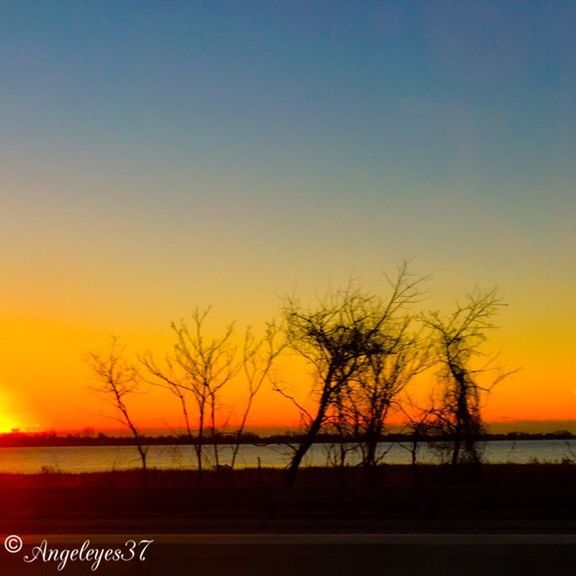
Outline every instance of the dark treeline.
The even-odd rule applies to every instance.
[[[5,433],[0,435],[0,447],[48,447],[71,446],[136,446],[136,438],[129,436],[116,436],[103,433],[88,436],[75,434],[39,433]],[[566,431],[558,431],[547,433],[512,432],[506,433],[485,433],[478,437],[478,442],[497,441],[554,440],[570,440],[576,438],[576,434]],[[262,446],[278,444],[298,444],[304,440],[304,435],[297,433],[275,434],[263,436],[253,433],[246,433],[238,440],[244,445],[258,445]],[[160,445],[198,445],[198,438],[194,436],[176,435],[156,435],[150,436],[142,435],[139,439],[145,446]],[[337,444],[342,442],[353,444],[360,442],[363,438],[355,437],[343,438],[339,435],[325,434],[318,434],[314,444]],[[413,434],[403,433],[391,433],[382,436],[379,441],[384,443],[389,442],[409,443],[414,440]],[[215,441],[219,445],[235,445],[238,439],[235,435],[219,434]],[[450,436],[421,438],[423,442],[443,442],[452,440]]]

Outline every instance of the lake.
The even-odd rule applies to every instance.
[[[88,447],[0,447],[0,472],[21,473],[36,473],[44,471],[81,473],[131,469],[139,466],[138,452],[134,446],[92,446]],[[576,460],[576,439],[566,440],[547,440],[489,441],[484,443],[484,456],[487,463],[559,463],[565,459]],[[292,452],[288,445],[271,444],[259,446],[241,445],[235,467],[241,468],[261,466],[279,468],[286,467]],[[150,467],[161,469],[195,469],[195,447],[188,445],[155,445],[148,448],[148,463]],[[340,446],[330,444],[315,444],[304,459],[303,466],[323,466],[331,463]],[[410,464],[411,456],[408,446],[397,443],[380,443],[380,449],[387,464]],[[438,463],[440,459],[436,453],[423,445],[419,450],[419,462]],[[232,451],[232,446],[219,446],[220,464],[229,464]],[[212,447],[206,448],[206,466],[210,467],[214,462]],[[352,449],[347,460],[351,465],[358,462],[359,454]]]

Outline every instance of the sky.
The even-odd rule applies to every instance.
[[[213,306],[214,322],[261,325],[280,314],[283,297],[295,294],[307,301],[354,280],[370,290],[386,292],[385,276],[406,259],[416,274],[430,276],[423,307],[447,309],[474,287],[497,288],[506,305],[489,340],[503,367],[518,370],[492,392],[484,414],[491,421],[573,419],[576,415],[576,370],[573,347],[576,337],[576,192],[576,2],[370,1],[166,1],[2,0],[0,7],[0,419],[0,431],[11,428],[57,430],[107,426],[111,408],[90,389],[95,383],[85,360],[90,351],[105,349],[115,334],[132,350],[161,350],[169,337],[169,322],[190,316],[195,307]],[[178,417],[173,400],[151,390],[132,399],[137,420],[150,427],[172,426]],[[266,391],[255,407],[254,423],[283,425],[292,421],[278,396]]]

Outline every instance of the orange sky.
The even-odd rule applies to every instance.
[[[2,356],[0,360],[2,392],[0,396],[0,432],[16,428],[27,430],[80,430],[84,428],[105,429],[118,426],[111,418],[115,415],[113,406],[93,389],[96,382],[85,359],[88,353],[107,349],[113,332],[103,323],[88,326],[54,319],[5,315],[0,324]],[[501,354],[496,362],[505,370],[518,370],[499,384],[485,400],[484,415],[488,421],[507,422],[518,420],[568,420],[573,418],[576,404],[576,392],[570,343],[573,339],[570,326],[547,327],[537,324],[525,326],[506,308],[500,320],[507,325],[493,331],[486,352]],[[165,391],[146,385],[142,391],[128,400],[138,425],[147,428],[177,428],[183,424],[176,399]],[[290,427],[298,424],[298,414],[294,407],[267,384],[256,400],[250,421],[252,427]],[[151,349],[160,357],[170,346],[171,334],[168,327],[156,329],[133,326],[123,334],[127,357],[133,356]],[[300,359],[286,357],[276,369],[275,375],[303,403],[310,401],[308,396],[311,384],[309,369]],[[246,395],[240,382],[231,384],[223,395],[219,422],[233,425],[237,420]],[[423,404],[434,381],[434,374],[430,373],[423,382],[406,390]]]

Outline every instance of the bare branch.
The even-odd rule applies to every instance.
[[[141,436],[130,414],[125,400],[127,396],[137,391],[139,387],[139,376],[135,367],[127,362],[123,356],[123,349],[119,348],[117,337],[113,338],[110,350],[106,353],[92,353],[88,355],[87,361],[100,383],[98,390],[110,398],[121,415],[116,419],[129,429],[136,441],[143,471],[146,472],[147,466],[146,458],[148,449],[143,445]]]
[[[306,309],[292,298],[287,300],[284,309],[288,344],[314,367],[317,377],[315,384],[317,401],[315,414],[311,415],[305,438],[295,453],[289,468],[288,478],[290,482],[295,478],[301,461],[322,427],[330,422],[342,435],[353,420],[357,431],[362,425],[374,440],[380,436],[384,421],[394,397],[418,371],[421,361],[417,361],[415,341],[408,333],[412,318],[405,316],[406,309],[420,299],[422,279],[414,277],[409,271],[406,263],[398,269],[396,280],[389,280],[391,290],[388,298],[384,301],[375,295],[361,290],[351,283],[344,289],[329,295],[313,309]],[[375,462],[375,457],[369,456],[369,462]]]
[[[501,375],[487,387],[480,385],[477,379],[481,374],[487,372],[486,368],[475,368],[472,363],[478,357],[484,355],[481,347],[487,339],[486,331],[494,328],[493,317],[504,305],[495,290],[482,291],[476,290],[468,294],[465,304],[458,304],[455,310],[449,316],[441,316],[439,312],[433,312],[424,318],[424,322],[432,331],[434,336],[436,360],[440,366],[439,376],[444,384],[444,393],[441,407],[430,412],[439,424],[450,425],[454,441],[452,447],[452,465],[462,462],[480,463],[481,455],[477,445],[477,441],[482,432],[481,405],[481,393],[492,389],[494,385],[505,376]]]

